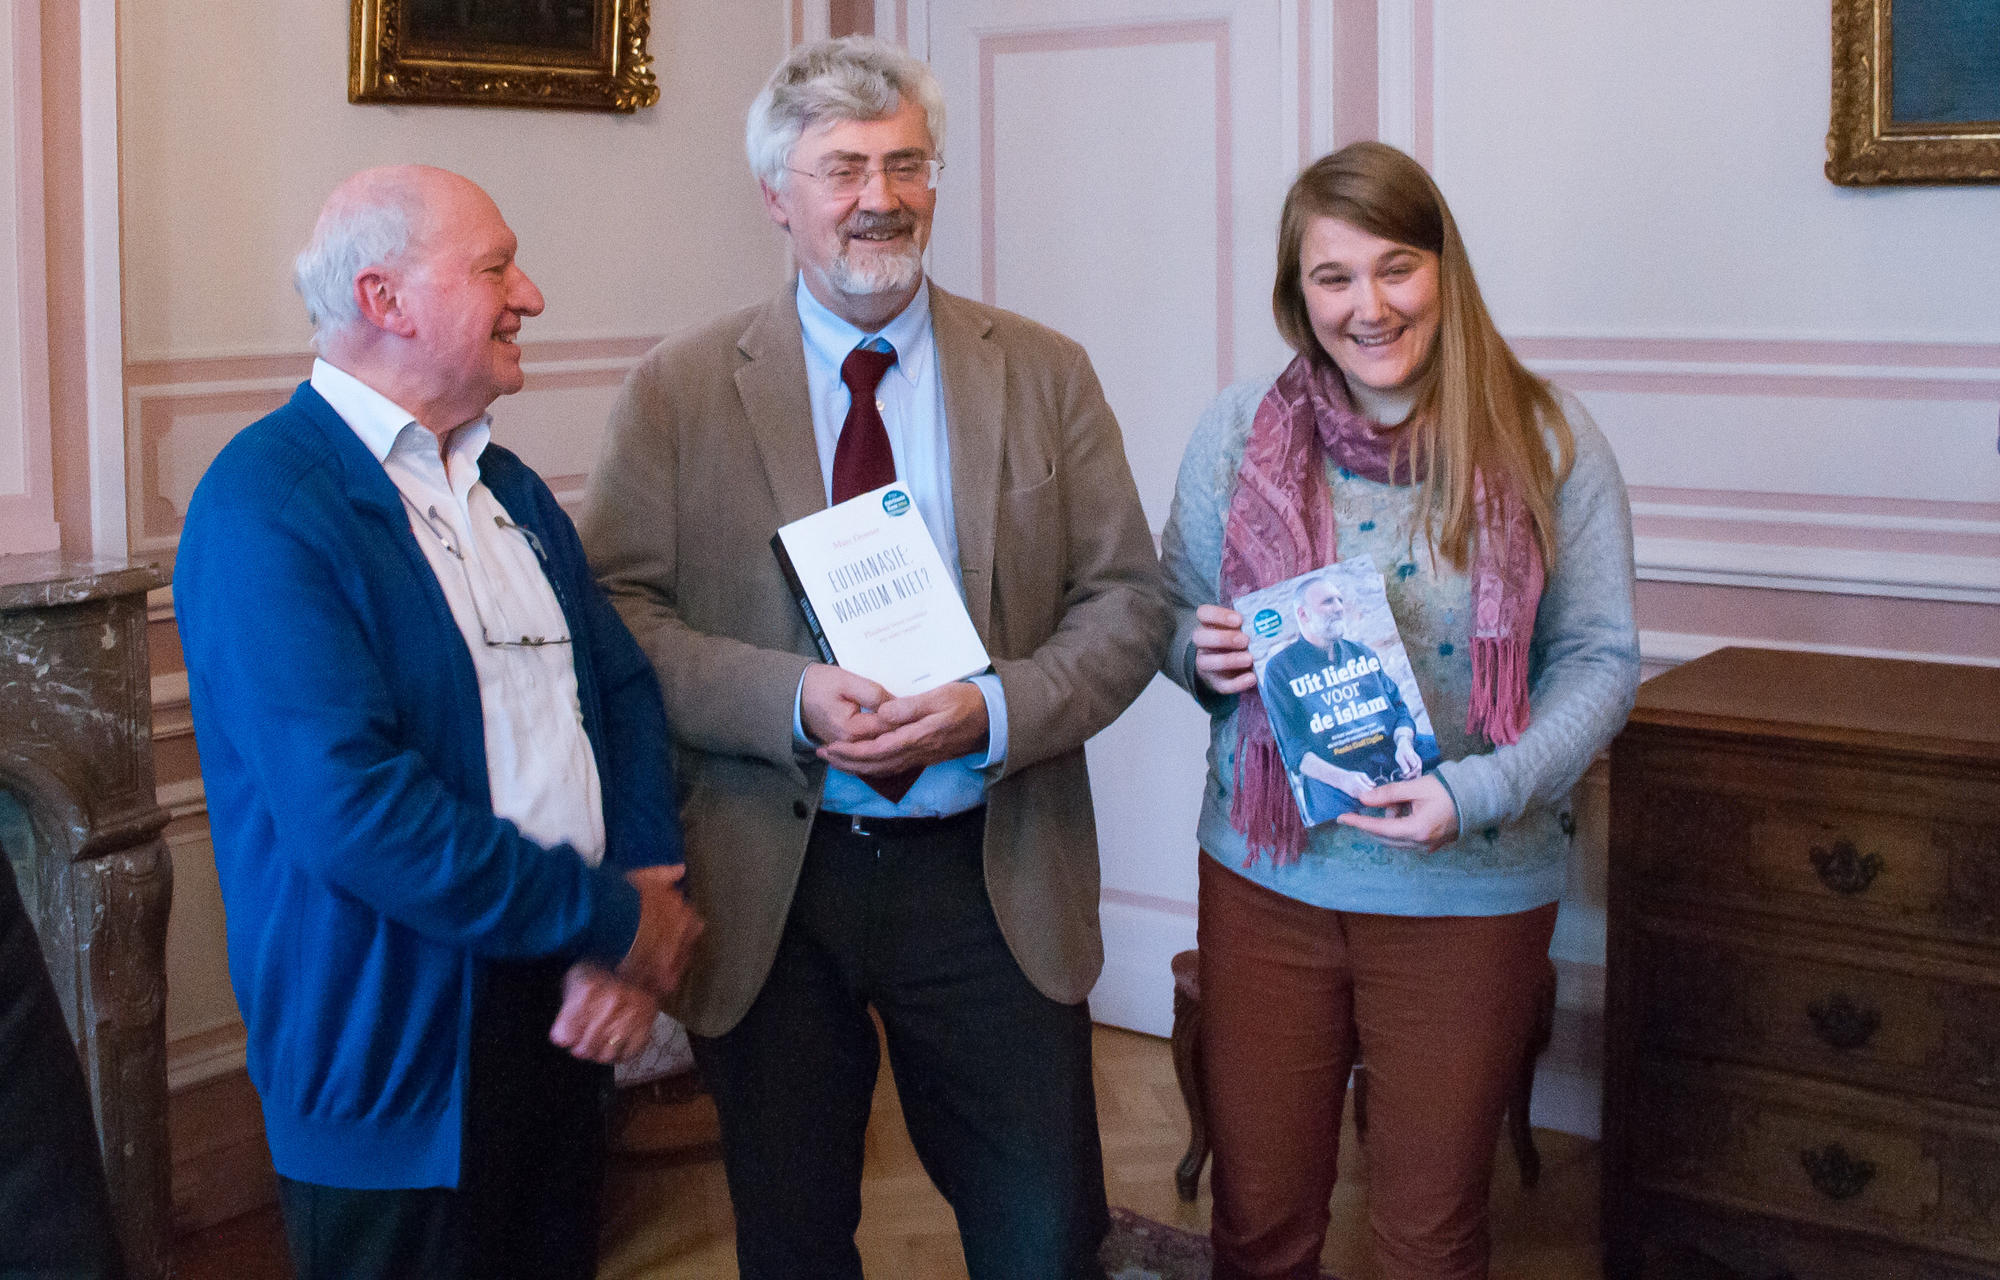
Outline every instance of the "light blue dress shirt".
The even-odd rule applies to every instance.
[[[898,480],[907,487],[962,598],[963,588],[955,523],[944,395],[925,281],[910,304],[876,334],[863,332],[825,307],[800,280],[797,292],[815,440],[823,482],[830,502],[834,456],[852,396],[840,376],[840,365],[855,347],[879,338],[895,349],[897,357],[877,389],[877,400],[890,442]],[[828,770],[822,805],[827,811],[875,817],[929,817],[960,813],[984,803],[988,772],[1005,761],[1008,717],[999,677],[988,673],[971,679],[985,698],[989,721],[988,750],[930,766],[899,803],[890,801],[860,779],[837,769]],[[811,750],[795,698],[794,738],[801,750]]]

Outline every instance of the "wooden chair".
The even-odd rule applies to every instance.
[[[1190,1202],[1196,1199],[1201,1172],[1211,1150],[1201,1100],[1201,1065],[1198,1032],[1200,996],[1197,949],[1178,952],[1170,962],[1175,988],[1171,1044],[1177,1079],[1190,1119],[1190,1143],[1174,1175],[1179,1198]],[[1553,962],[1548,962],[1538,993],[1536,1019],[1523,1060],[1516,1073],[1505,1122],[1523,1186],[1533,1188],[1539,1181],[1541,1163],[1530,1126],[1530,1107],[1536,1063],[1551,1041],[1556,992],[1556,975]],[[1365,1136],[1367,1126],[1367,1068],[1358,1060],[1354,1066],[1353,1087],[1356,1129]]]

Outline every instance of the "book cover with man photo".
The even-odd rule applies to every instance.
[[[1435,766],[1440,758],[1435,734],[1385,595],[1383,579],[1369,558],[1357,556],[1239,597],[1232,606],[1243,618],[1263,702],[1305,827],[1311,828],[1363,807],[1357,797],[1377,785],[1413,777]]]

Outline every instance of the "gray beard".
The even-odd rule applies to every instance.
[[[831,263],[828,274],[831,283],[839,292],[851,296],[866,296],[903,291],[914,286],[921,275],[923,266],[921,250],[913,248],[909,252],[892,258],[871,260],[867,265],[858,265],[844,250]]]

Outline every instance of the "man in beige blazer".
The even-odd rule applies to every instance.
[[[1082,348],[1047,328],[931,286],[922,274],[943,134],[943,98],[929,70],[892,45],[852,38],[800,48],[786,59],[752,108],[746,145],[771,218],[787,233],[800,276],[773,299],[655,348],[634,371],[616,408],[582,522],[593,566],[659,672],[681,751],[689,888],[709,926],[677,1004],[718,1101],[744,1280],[857,1280],[863,1134],[879,1060],[871,1007],[880,1015],[910,1133],[928,1172],[954,1208],[974,1280],[1092,1276],[1106,1215],[1084,1000],[1101,970],[1098,851],[1083,746],[1143,689],[1169,637],[1152,545],[1111,412]],[[777,527],[891,478],[910,488],[993,660],[991,673],[903,699],[822,662],[768,543]]]

